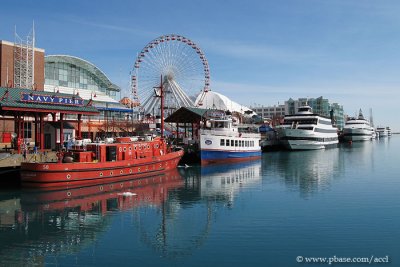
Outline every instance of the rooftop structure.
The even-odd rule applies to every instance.
[[[207,109],[216,109],[233,112],[237,112],[243,115],[247,115],[250,117],[258,114],[254,112],[254,111],[247,107],[238,103],[233,101],[227,97],[219,93],[212,91],[208,91],[204,96],[202,100],[202,106],[200,107]],[[203,96],[200,94],[197,98],[195,102],[196,106]]]

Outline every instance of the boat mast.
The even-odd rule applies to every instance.
[[[156,97],[160,97],[161,107],[160,106],[161,110],[160,114],[161,116],[161,138],[165,137],[164,136],[164,105],[163,96],[164,98],[163,91],[163,78],[161,74],[161,82],[159,87],[154,87],[155,95]],[[157,90],[158,89],[160,90]]]
[[[164,138],[164,109],[163,92],[163,81],[162,76],[161,74],[161,79],[160,90],[161,106],[161,138]]]
[[[373,118],[372,112],[372,108],[370,108],[370,116],[369,121],[370,119],[370,124],[373,128],[374,127]]]

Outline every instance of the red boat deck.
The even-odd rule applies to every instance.
[[[74,149],[60,156],[59,162],[55,163],[21,163],[21,180],[23,186],[42,187],[80,185],[84,185],[93,182],[93,180],[100,180],[103,182],[112,182],[122,178],[126,179],[130,179],[148,176],[154,174],[158,174],[176,167],[183,154],[183,150],[171,151],[167,146],[165,140],[159,138],[149,141],[141,141],[129,142],[131,139],[119,138],[116,143],[108,144],[101,143],[89,144],[84,147]]]

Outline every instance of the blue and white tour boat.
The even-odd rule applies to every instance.
[[[256,159],[261,157],[261,149],[260,142],[261,136],[256,126],[252,132],[252,127],[239,128],[236,118],[226,114],[222,111],[213,110],[209,112],[207,121],[202,126],[199,137],[200,139],[199,145],[201,164],[204,165],[214,163],[222,163],[240,161],[252,159]]]

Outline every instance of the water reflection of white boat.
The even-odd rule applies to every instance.
[[[164,257],[190,254],[194,250],[201,246],[208,237],[211,230],[212,224],[215,220],[214,216],[219,208],[231,206],[235,197],[243,187],[255,185],[256,186],[261,183],[261,161],[248,161],[234,164],[199,166],[187,168],[181,168],[180,171],[184,172],[185,182],[185,187],[172,193],[167,201],[162,205],[160,210],[147,207],[145,211],[146,216],[134,216],[135,223],[142,240],[157,251],[162,251]]]
[[[210,196],[223,195],[228,196],[231,202],[237,192],[244,187],[249,186],[261,185],[261,162],[257,161],[252,162],[246,162],[238,164],[230,164],[222,166],[209,166],[201,168],[201,180],[200,191],[202,196]]]
[[[330,150],[314,150],[298,152],[298,151],[289,153],[284,151],[282,152],[275,153],[263,158],[263,166],[268,166],[268,171],[271,177],[277,177],[287,185],[299,191],[305,197],[316,192],[329,188],[332,180],[340,175],[341,165],[345,163],[343,161],[340,157],[339,149],[332,149]]]

